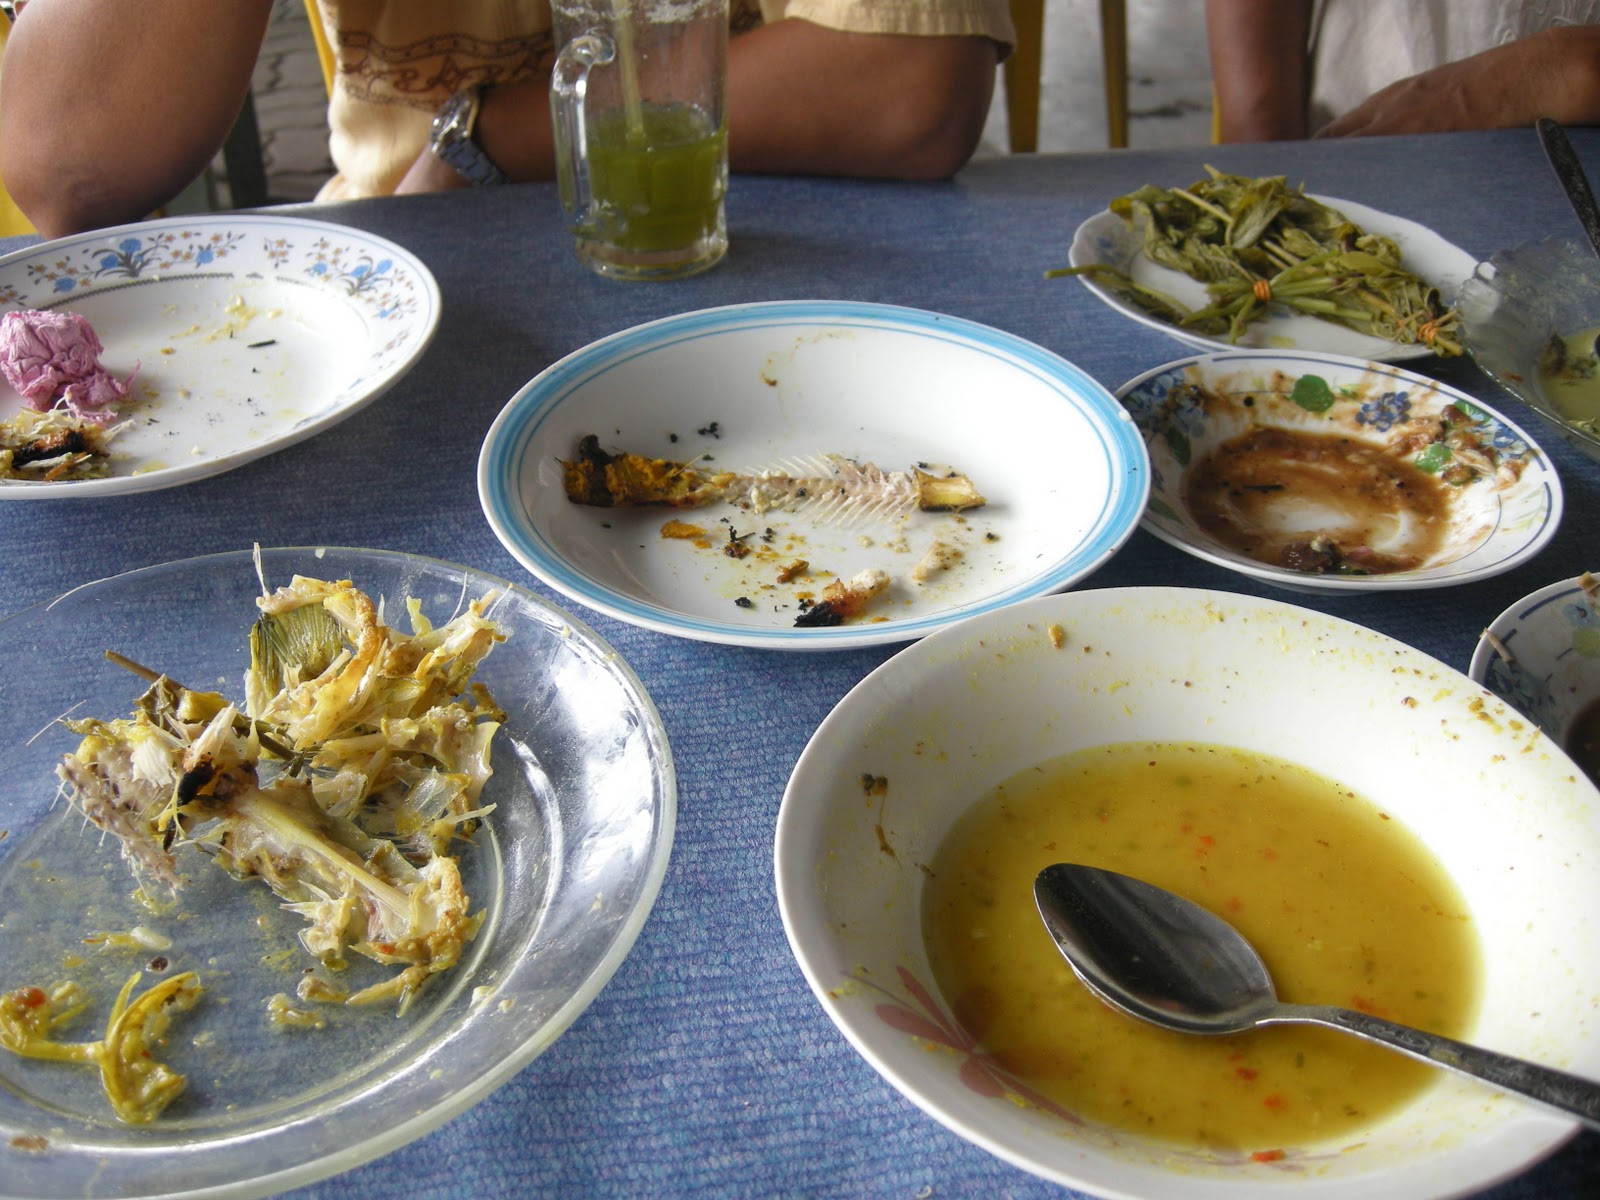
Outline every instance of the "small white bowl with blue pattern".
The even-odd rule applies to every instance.
[[[1469,665],[1468,675],[1518,710],[1594,775],[1600,772],[1593,746],[1586,752],[1577,746],[1581,728],[1588,731],[1586,741],[1594,737],[1595,707],[1600,704],[1600,576],[1586,572],[1535,591],[1504,610],[1483,633]]]

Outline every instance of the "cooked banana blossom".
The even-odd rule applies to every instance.
[[[429,976],[453,967],[479,927],[451,850],[492,809],[479,799],[490,776],[490,743],[504,716],[486,689],[471,680],[477,665],[505,635],[485,614],[493,596],[476,601],[446,624],[436,627],[409,601],[410,635],[385,625],[373,601],[350,583],[300,578],[259,599],[242,710],[217,693],[194,691],[158,675],[126,719],[68,721],[83,740],[58,768],[73,802],[92,823],[116,836],[140,883],[182,887],[177,853],[197,847],[238,879],[260,879],[307,922],[299,941],[328,968],[343,968],[349,951],[399,969],[384,980],[342,998],[353,1005],[394,998],[403,1009]]]

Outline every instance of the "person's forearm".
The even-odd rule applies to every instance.
[[[1438,132],[1527,126],[1542,115],[1570,124],[1600,124],[1600,25],[1551,29],[1415,75],[1387,86],[1319,131],[1319,136],[1361,136]]]
[[[494,87],[484,94],[479,116],[477,138],[484,152],[506,175],[517,181],[547,180],[555,178],[555,155],[549,93],[549,77]]]
[[[1206,13],[1207,38],[1212,67],[1219,139],[1225,142],[1300,139],[1308,134],[1306,111],[1308,80],[1307,43],[1311,16],[1309,0],[1209,0]]]
[[[728,98],[730,165],[736,171],[916,178],[946,177],[964,164],[979,141],[993,88],[997,54],[994,44],[976,36],[943,38],[843,33],[791,18],[738,35],[730,42]],[[478,138],[486,154],[514,180],[551,179],[555,168],[546,80],[495,87],[486,93],[479,116]],[[411,187],[441,186],[440,168],[422,162],[407,180]]]
[[[925,37],[837,32],[799,19],[785,19],[740,35],[730,48],[729,105],[730,164],[735,171],[791,173],[910,179],[947,177],[966,163],[980,139],[993,91],[998,52],[996,44],[982,37]]]
[[[143,217],[183,189],[218,152],[242,105],[270,14],[270,0],[31,0],[11,31],[0,76],[0,175],[19,206],[46,237]]]
[[[1546,95],[1535,102],[1538,112],[1519,114],[1527,119],[1516,123],[1529,123],[1541,116],[1550,116],[1567,124],[1582,125],[1600,125],[1600,25],[1553,29],[1527,40],[1535,49],[1534,78],[1545,78]],[[1548,77],[1543,74],[1546,65],[1549,69]]]

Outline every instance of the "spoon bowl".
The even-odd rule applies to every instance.
[[[1436,1065],[1443,1066],[1568,1113],[1600,1129],[1600,1083],[1348,1009],[1322,1005],[1288,1004],[1278,999],[1269,970],[1249,941],[1227,922],[1177,894],[1122,874],[1080,864],[1056,863],[1041,871],[1034,884],[1034,899],[1046,927],[1077,977],[1099,997],[1122,1012],[1174,1031],[1201,1034],[1232,1034],[1271,1024],[1315,1024],[1340,1029]]]

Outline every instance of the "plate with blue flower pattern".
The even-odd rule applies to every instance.
[[[72,479],[0,478],[0,499],[45,499],[128,494],[178,485],[223,472],[315,435],[352,415],[397,382],[423,354],[437,327],[441,308],[438,284],[422,262],[402,247],[363,231],[327,222],[268,215],[203,214],[153,220],[32,245],[0,258],[0,310],[72,312],[87,320],[103,345],[99,364],[117,380],[130,381],[99,477]],[[21,396],[0,378],[0,423],[10,421],[26,406]]]
[[[1530,559],[1554,536],[1563,512],[1563,488],[1554,466],[1524,429],[1465,392],[1391,364],[1311,352],[1235,351],[1176,360],[1138,376],[1116,392],[1145,438],[1151,462],[1151,494],[1142,524],[1158,537],[1190,554],[1270,584],[1307,593],[1413,589],[1454,585],[1493,576]]]

